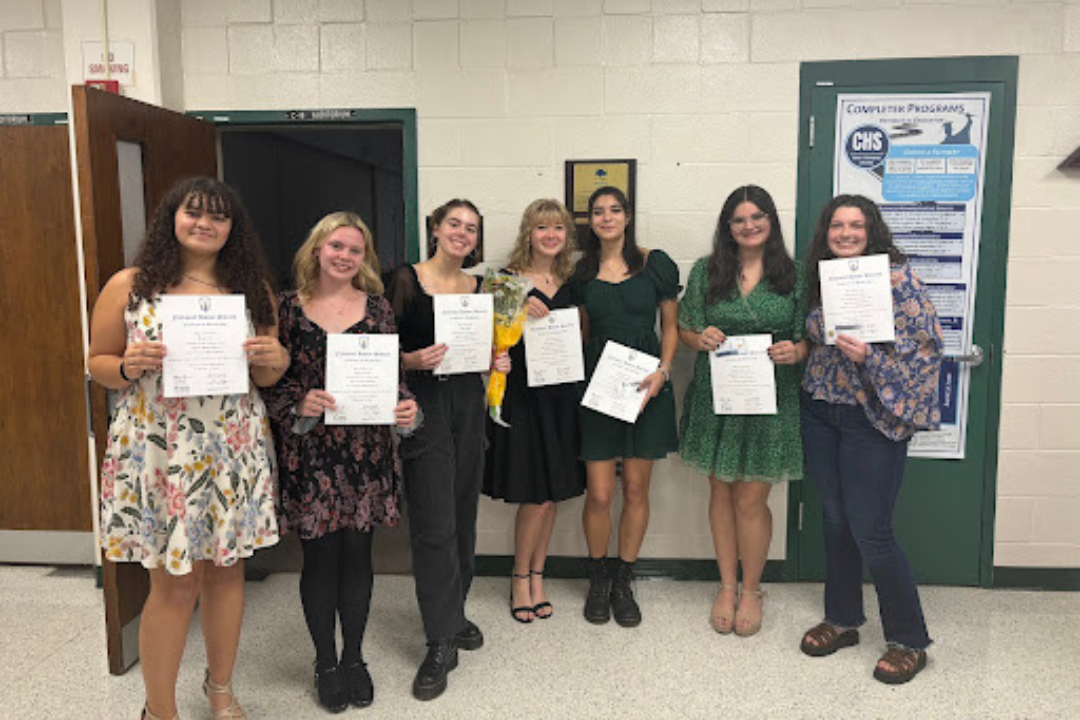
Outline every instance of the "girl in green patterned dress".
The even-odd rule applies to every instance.
[[[711,487],[709,516],[720,573],[720,588],[709,621],[719,634],[753,635],[760,629],[764,594],[760,581],[771,539],[772,520],[767,501],[772,484],[800,478],[803,464],[799,428],[799,364],[807,357],[808,346],[803,337],[804,315],[801,275],[785,247],[774,201],[764,189],[751,185],[738,188],[725,200],[715,232],[712,254],[695,262],[679,310],[679,332],[682,342],[697,353],[693,378],[686,394],[680,430],[680,454],[686,463],[709,475]],[[774,342],[767,352],[776,366],[777,415],[719,415],[714,412],[709,356],[728,336],[770,333]],[[741,595],[737,583],[737,569],[741,560],[743,579]]]

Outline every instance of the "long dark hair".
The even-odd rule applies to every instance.
[[[477,265],[483,255],[483,222],[481,214],[476,205],[468,199],[454,198],[433,210],[429,220],[429,234],[428,257],[433,257],[437,251],[437,240],[434,234],[434,229],[440,225],[452,210],[460,208],[466,208],[475,214],[478,219],[477,236],[477,243],[473,250],[465,257],[462,263],[462,269],[466,269]]]
[[[732,298],[739,291],[738,280],[741,267],[739,257],[739,247],[731,231],[730,223],[737,207],[744,202],[750,202],[767,215],[770,223],[770,233],[764,245],[764,278],[773,292],[780,295],[788,295],[794,290],[797,280],[797,267],[786,248],[775,203],[767,191],[757,185],[747,185],[738,188],[727,197],[719,216],[714,235],[712,252],[708,261],[708,290],[706,298],[708,305]]]
[[[860,195],[841,194],[835,197],[824,206],[818,219],[811,246],[806,259],[806,277],[809,309],[815,308],[821,305],[819,261],[835,258],[828,244],[828,230],[836,210],[842,207],[851,207],[860,210],[864,216],[867,245],[863,254],[888,254],[892,265],[905,262],[906,257],[894,244],[892,234],[877,205],[870,199]]]
[[[136,307],[140,299],[150,300],[154,295],[181,281],[183,276],[181,246],[175,235],[175,216],[181,206],[227,216],[232,222],[230,233],[215,261],[215,275],[220,286],[228,292],[244,295],[254,323],[261,327],[273,326],[276,321],[270,284],[270,276],[256,231],[247,212],[235,191],[223,182],[212,178],[197,176],[179,182],[169,190],[155,209],[134,260],[137,269],[129,301],[130,309]]]
[[[616,187],[606,186],[595,190],[588,200],[588,210],[590,221],[588,228],[582,239],[583,256],[578,260],[572,279],[582,282],[595,279],[599,272],[601,242],[591,227],[591,217],[594,204],[600,197],[607,196],[613,197],[621,206],[628,219],[622,251],[622,255],[628,269],[628,276],[634,275],[643,269],[645,261],[645,255],[637,245],[634,230],[634,214],[624,193]]]

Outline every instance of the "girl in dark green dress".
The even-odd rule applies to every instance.
[[[716,227],[712,254],[695,262],[679,310],[679,335],[685,345],[698,352],[693,379],[686,393],[681,424],[680,454],[685,462],[710,476],[711,492],[709,512],[721,583],[709,620],[717,632],[752,636],[760,629],[764,594],[759,585],[771,539],[772,520],[767,501],[772,484],[800,478],[803,464],[799,428],[799,397],[800,364],[807,356],[808,346],[802,335],[805,317],[801,276],[785,247],[775,204],[765,189],[751,185],[736,189],[725,201]],[[727,336],[771,333],[774,343],[767,352],[776,366],[777,415],[719,415],[714,413],[709,355]],[[741,559],[743,576],[741,597],[737,583],[737,569]]]
[[[648,493],[653,462],[677,448],[677,432],[669,369],[678,345],[677,320],[678,268],[662,250],[644,250],[635,244],[631,212],[624,194],[614,187],[603,187],[593,193],[589,201],[589,230],[583,241],[584,254],[571,281],[572,302],[580,307],[586,336],[585,361],[587,378],[591,378],[605,344],[610,340],[660,358],[659,368],[642,380],[639,388],[647,393],[637,421],[631,424],[582,407],[580,411],[582,458],[586,461],[587,475],[586,501],[583,520],[590,559],[590,587],[583,614],[591,623],[606,623],[613,613],[618,624],[629,628],[641,623],[641,615],[631,588],[633,567],[646,532],[649,512]],[[619,527],[619,557],[614,566],[609,566],[606,556],[611,530],[610,507],[616,485],[616,461],[621,458],[623,507]],[[655,327],[659,310],[662,338],[657,338]]]

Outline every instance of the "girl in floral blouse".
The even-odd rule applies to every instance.
[[[873,676],[884,683],[897,684],[911,680],[926,664],[926,649],[930,642],[911,569],[893,534],[893,514],[904,471],[908,442],[916,431],[939,427],[938,382],[943,342],[936,314],[925,287],[897,248],[876,204],[862,196],[838,195],[822,211],[807,260],[809,308],[806,331],[813,344],[803,381],[801,424],[805,457],[810,479],[815,483],[822,501],[826,555],[825,620],[805,633],[800,649],[816,658],[859,643],[858,626],[864,623],[861,570],[864,560],[875,583],[888,650],[877,663]],[[823,260],[875,254],[889,254],[896,338],[894,343],[866,343],[842,332],[833,345],[825,344],[818,263]]]
[[[361,652],[373,584],[372,539],[375,526],[396,524],[401,510],[400,466],[389,426],[359,425],[326,425],[322,420],[325,411],[336,409],[335,400],[325,389],[327,335],[333,333],[364,334],[395,334],[396,326],[390,304],[383,297],[377,256],[370,231],[357,214],[338,211],[326,216],[314,226],[293,260],[296,289],[279,296],[280,337],[294,361],[280,382],[265,392],[276,435],[281,467],[280,525],[298,534],[305,554],[299,589],[305,617],[316,652],[315,677],[319,703],[330,712],[341,712],[350,704],[360,707],[373,703],[374,689]],[[400,428],[412,426],[418,406],[402,382],[394,418]],[[336,625],[340,619],[343,643],[340,659],[335,645]]]

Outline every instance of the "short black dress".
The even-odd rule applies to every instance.
[[[509,350],[513,368],[508,375],[501,417],[511,426],[505,429],[487,418],[488,451],[483,488],[484,495],[511,503],[539,504],[550,501],[557,502],[582,495],[585,488],[584,464],[580,461],[578,411],[582,388],[579,383],[528,388],[524,340]],[[535,288],[530,294],[543,302],[552,310],[572,307],[568,285],[563,285],[551,299]]]

